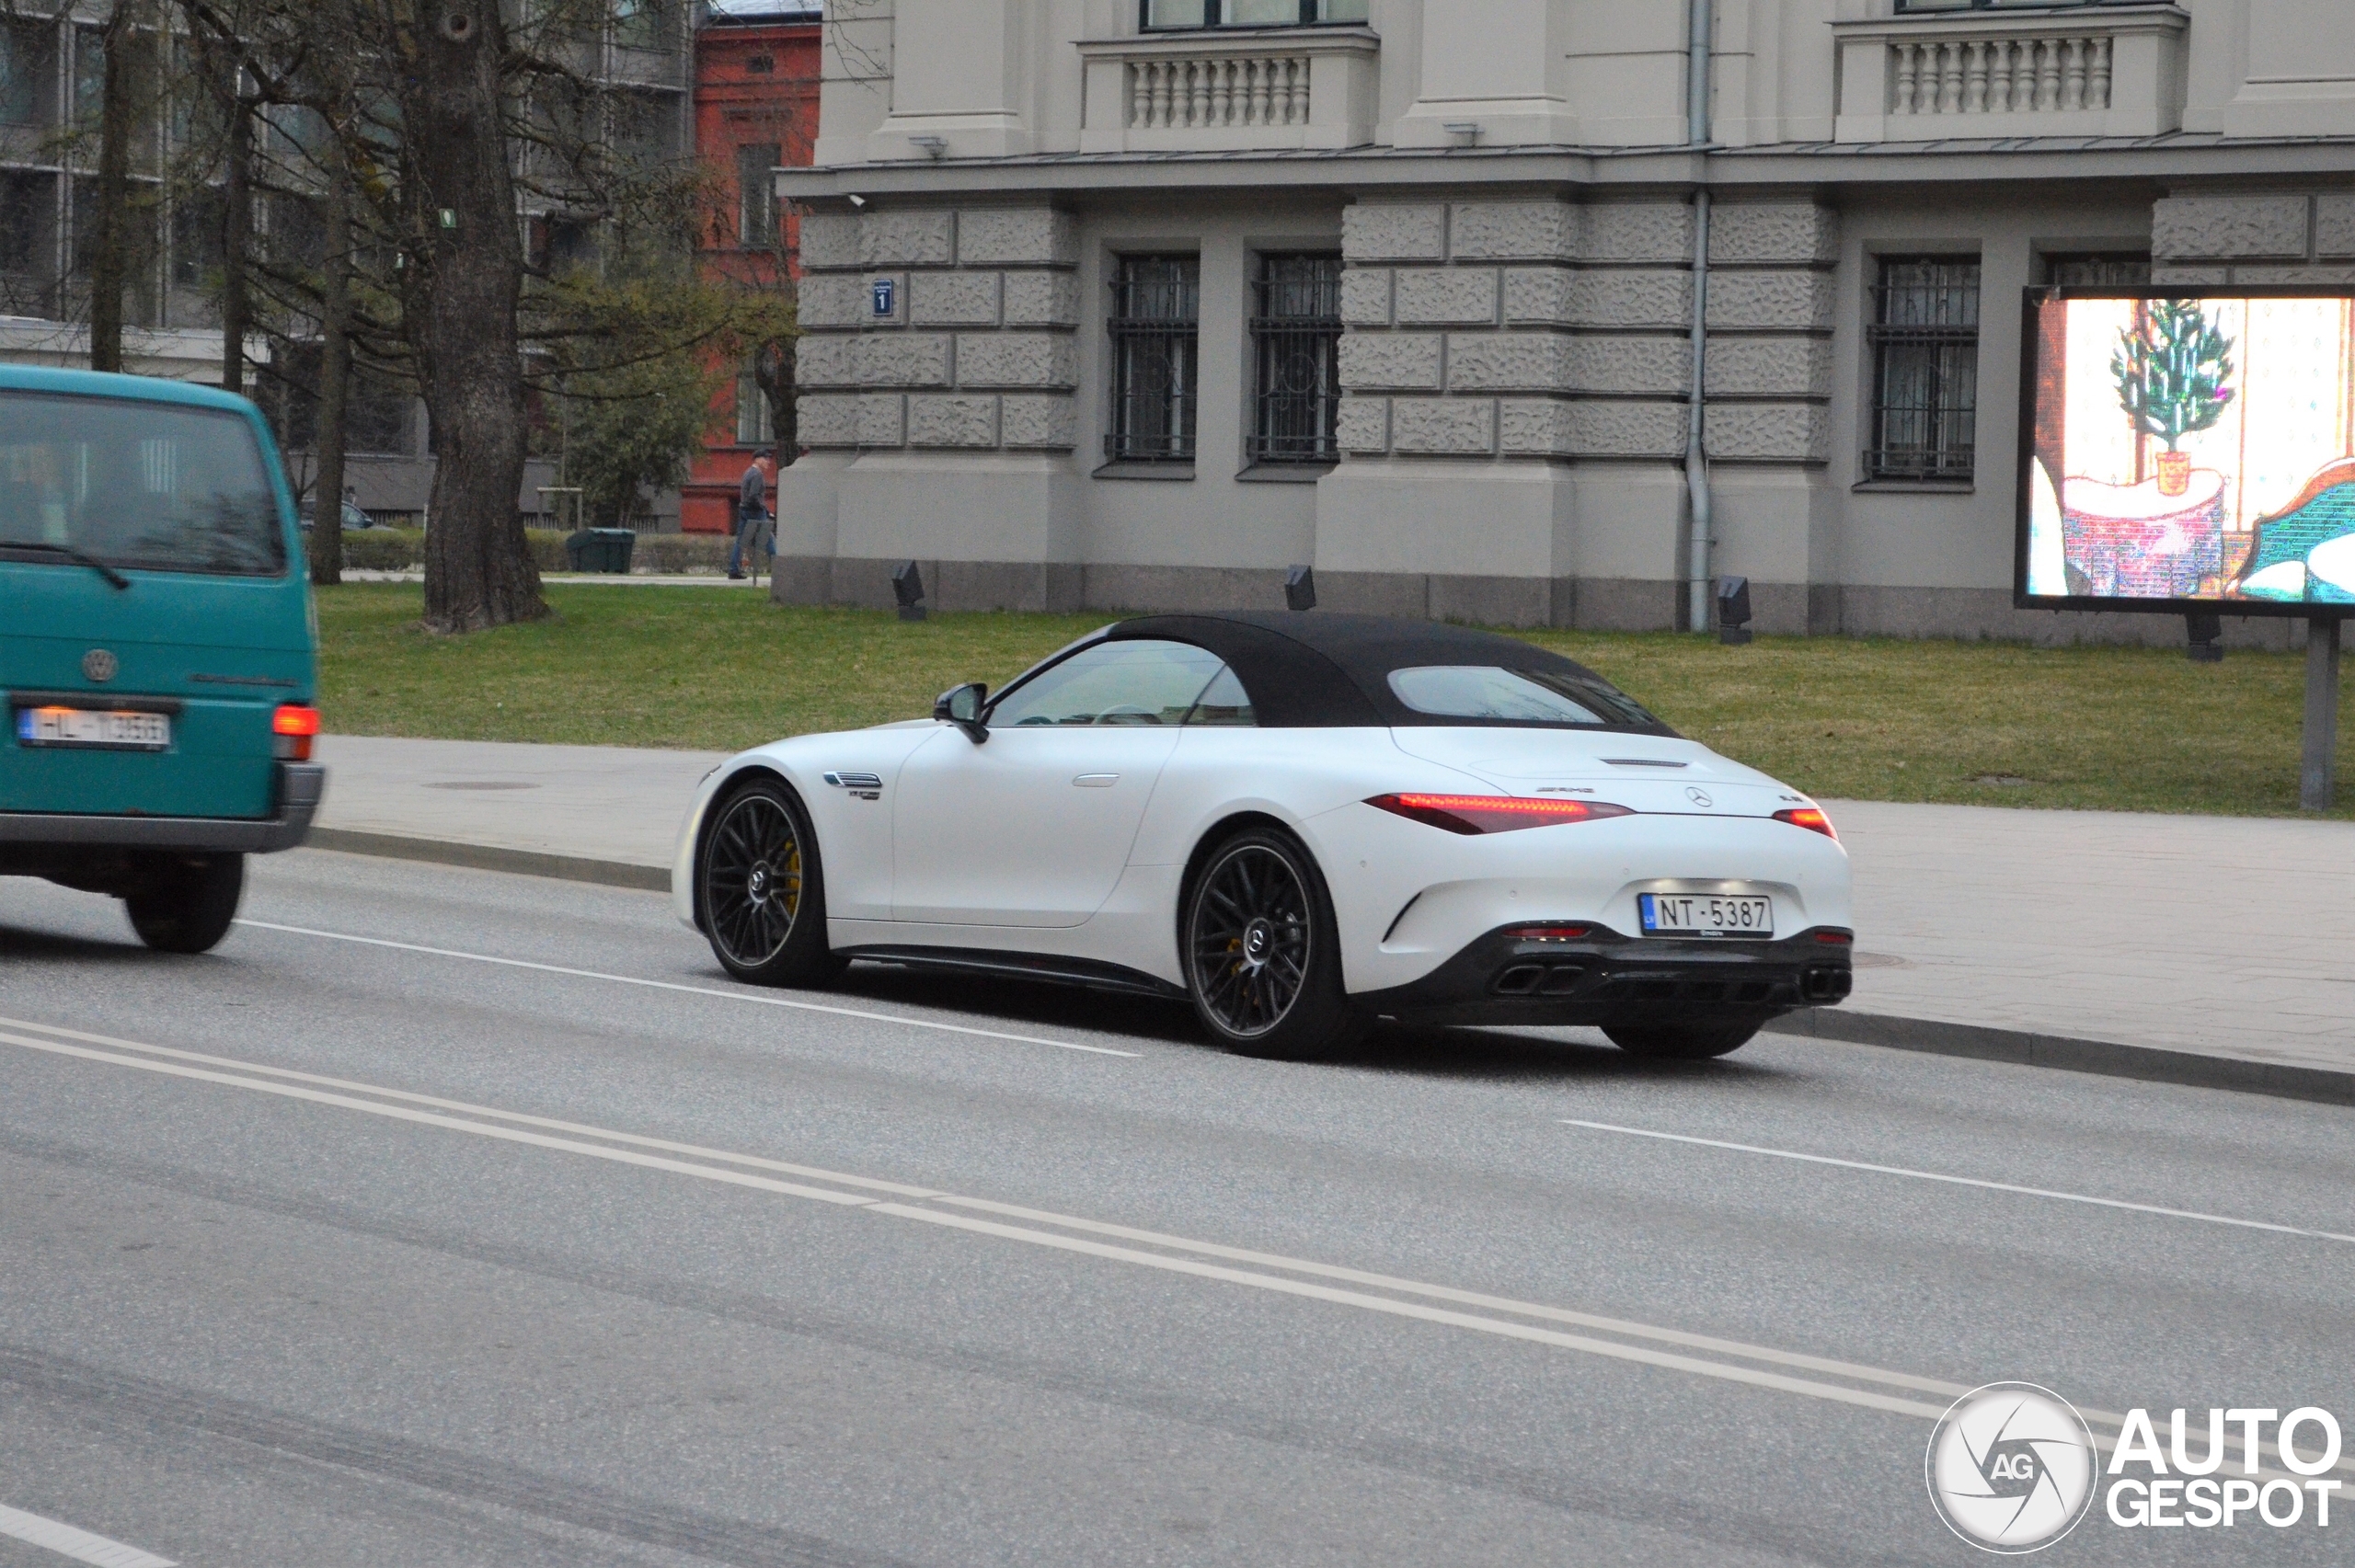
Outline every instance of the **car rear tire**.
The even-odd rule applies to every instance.
[[[201,954],[215,946],[230,930],[241,900],[245,856],[240,853],[157,855],[138,869],[135,882],[122,894],[127,914],[137,933],[147,947],[163,953]]]
[[[727,795],[715,807],[696,861],[695,898],[699,921],[717,957],[732,977],[752,984],[817,989],[836,980],[846,965],[828,947],[822,877],[817,841],[806,813],[791,791],[774,780],[757,779]]]
[[[1603,1031],[1615,1046],[1633,1057],[1658,1059],[1704,1059],[1726,1056],[1748,1042],[1759,1030],[1763,1023],[1752,1020],[1731,1020],[1665,1024],[1606,1025]]]
[[[1297,840],[1277,830],[1252,827],[1224,839],[1210,853],[1189,887],[1180,928],[1189,991],[1205,1032],[1235,1054],[1274,1059],[1308,1061],[1330,1056],[1361,1038],[1373,1021],[1345,992],[1337,927],[1327,889],[1313,858]]]

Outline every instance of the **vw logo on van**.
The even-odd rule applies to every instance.
[[[94,648],[86,653],[81,661],[80,668],[86,678],[96,683],[102,683],[111,681],[119,671],[119,661],[114,654],[103,648]]]

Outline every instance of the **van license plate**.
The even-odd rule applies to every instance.
[[[1725,937],[1772,937],[1774,922],[1771,898],[1756,896],[1642,894],[1638,898],[1641,924],[1645,934]]]
[[[23,746],[143,750],[162,750],[171,744],[171,720],[167,715],[132,711],[100,711],[55,706],[20,708],[17,715],[17,738]]]

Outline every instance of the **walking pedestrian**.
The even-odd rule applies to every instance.
[[[740,482],[738,522],[727,575],[729,579],[740,580],[745,578],[745,555],[748,544],[757,544],[769,517],[765,497],[776,473],[774,449],[762,451],[745,469]]]

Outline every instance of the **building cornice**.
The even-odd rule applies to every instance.
[[[1004,194],[1214,192],[1249,189],[1359,191],[1384,188],[1561,185],[1740,188],[1744,186],[1905,185],[2134,179],[2164,182],[2213,178],[2297,179],[2355,175],[2355,137],[2234,138],[2201,132],[2173,132],[2151,137],[2055,137],[1859,143],[1816,142],[1714,149],[1557,147],[1403,149],[1372,146],[1338,151],[1033,155],[1011,157],[862,164],[778,170],[777,192],[793,200],[824,200],[851,195],[915,197]]]

